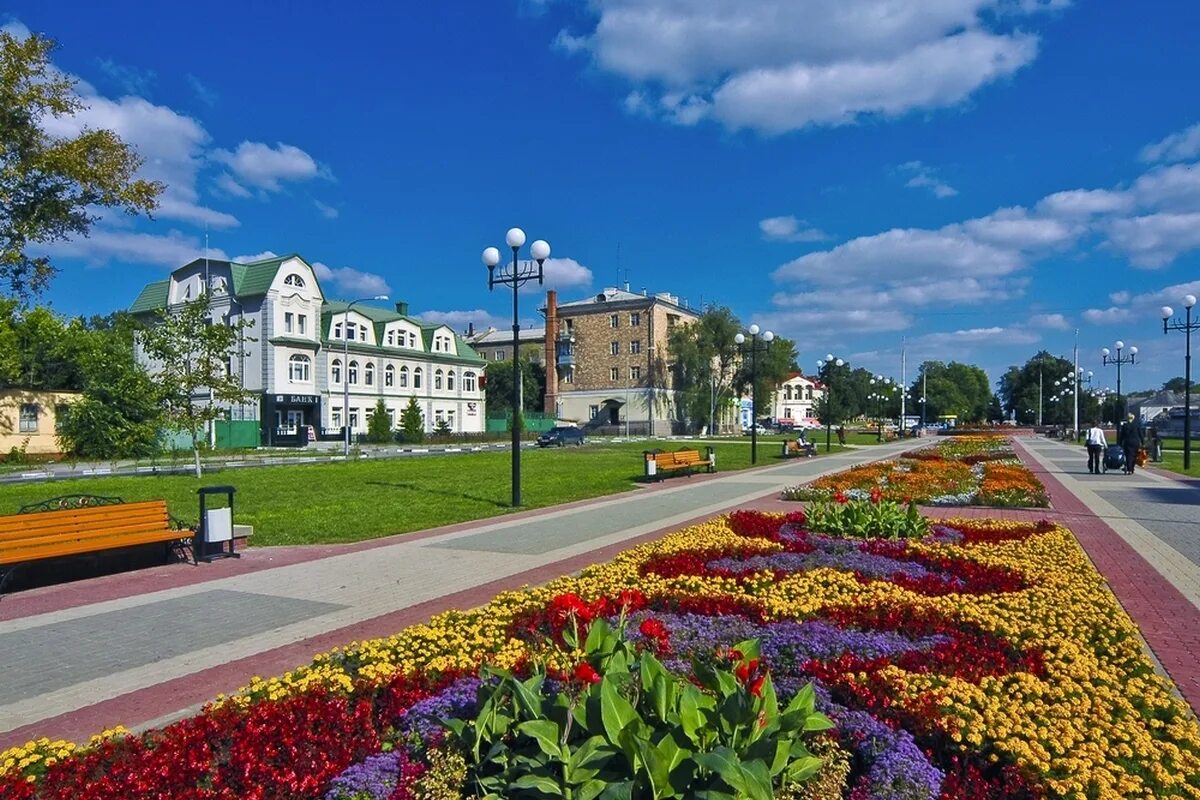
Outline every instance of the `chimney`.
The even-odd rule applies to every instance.
[[[475,334],[475,330],[474,326],[473,321],[469,321],[468,326],[466,333],[466,338],[471,339]]]
[[[402,316],[408,316],[408,303],[403,301],[399,301],[395,303],[396,313]]]
[[[545,332],[544,342],[545,352],[546,387],[544,398],[544,412],[550,414],[556,414],[558,378],[557,373],[557,331],[558,325],[556,301],[556,290],[548,290],[546,295]]]

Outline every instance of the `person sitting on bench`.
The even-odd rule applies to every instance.
[[[815,446],[811,443],[807,441],[805,431],[801,429],[796,439],[796,447],[802,452],[815,452]]]

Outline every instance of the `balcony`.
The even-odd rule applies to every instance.
[[[558,368],[571,368],[576,366],[575,341],[575,336],[567,334],[559,336],[556,342],[556,360]]]

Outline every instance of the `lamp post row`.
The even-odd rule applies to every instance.
[[[1196,296],[1189,294],[1182,298],[1185,311],[1184,321],[1172,320],[1175,311],[1170,306],[1162,306],[1161,311],[1164,335],[1174,330],[1185,334],[1185,382],[1184,391],[1185,395],[1184,414],[1184,450],[1183,463],[1185,472],[1190,469],[1191,457],[1191,332],[1200,329],[1200,320],[1192,320],[1192,310],[1196,303]]]
[[[739,332],[735,337],[735,343],[742,352],[749,352],[751,359],[751,399],[752,403],[751,440],[752,447],[751,458],[752,465],[757,463],[757,429],[758,425],[757,386],[757,356],[759,352],[767,352],[774,338],[773,332],[769,330],[761,332],[758,324],[751,324],[747,330],[750,335],[749,341],[744,334]]]

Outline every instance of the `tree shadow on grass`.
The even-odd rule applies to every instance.
[[[465,499],[500,508],[510,508],[511,504],[491,498],[487,498],[462,492],[456,492],[426,488],[410,483],[394,483],[378,481],[366,481],[365,485],[371,485],[409,490],[414,492],[440,496],[455,499]]]

